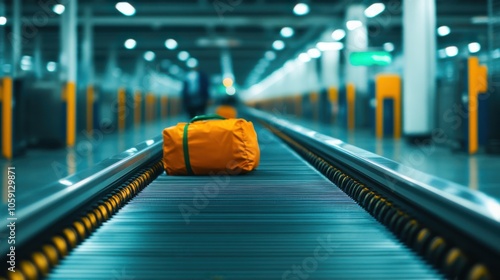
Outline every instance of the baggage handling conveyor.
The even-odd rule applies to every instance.
[[[239,176],[220,175],[187,177],[166,175],[160,165],[162,137],[151,139],[112,158],[85,172],[65,179],[44,189],[53,191],[53,195],[20,212],[25,218],[17,225],[26,229],[18,238],[20,244],[17,276],[35,280],[45,273],[47,279],[355,279],[430,279],[456,276],[460,278],[486,279],[495,277],[489,268],[495,261],[496,248],[483,249],[485,259],[478,258],[469,248],[450,245],[469,233],[457,233],[457,239],[450,239],[436,224],[440,217],[425,218],[430,210],[422,210],[406,200],[403,187],[401,195],[395,188],[389,196],[380,189],[366,191],[363,182],[375,185],[378,173],[364,165],[366,174],[355,180],[351,177],[369,155],[360,151],[351,168],[343,172],[332,164],[339,163],[324,156],[327,145],[335,145],[338,150],[330,149],[331,154],[342,152],[347,156],[349,147],[332,138],[311,137],[324,142],[325,146],[311,140],[312,147],[303,144],[313,133],[258,111],[248,111],[253,118],[262,122],[285,141],[256,124],[261,150],[261,164],[256,172]],[[497,224],[488,221],[487,212],[462,210],[462,223],[472,215],[480,233],[485,232],[483,243],[471,239],[472,243],[487,246]],[[402,186],[410,179],[393,172],[387,176],[394,184]],[[490,208],[494,203],[475,193],[470,193],[470,201],[478,203],[488,201]],[[434,228],[427,228],[422,221],[432,224]],[[415,209],[425,214],[414,216]],[[2,254],[9,250],[2,244]],[[298,155],[303,153],[310,164]],[[358,203],[350,197],[364,199]],[[434,178],[438,184],[444,181]],[[378,209],[375,214],[369,209]]]

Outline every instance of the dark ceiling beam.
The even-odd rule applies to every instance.
[[[204,16],[143,16],[125,17],[117,15],[118,16],[97,16],[92,19],[92,24],[97,27],[104,26],[114,26],[124,28],[124,27],[147,26],[157,28],[165,26],[221,26],[240,27],[257,26],[269,28],[279,28],[285,26],[299,27],[322,26],[328,26],[336,16],[332,15],[326,15],[311,16],[299,18],[292,15],[286,16],[266,15],[244,16],[225,16],[222,21],[217,15]],[[60,22],[58,18],[49,18],[45,26],[58,26]],[[78,18],[78,24],[83,25],[86,21],[82,18]]]

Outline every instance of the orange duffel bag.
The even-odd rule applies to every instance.
[[[168,175],[205,175],[225,173],[233,175],[247,173],[253,170],[258,166],[260,158],[260,152],[256,133],[252,123],[242,119],[226,119],[217,115],[205,115],[195,117],[188,123],[181,123],[163,130],[163,165]]]

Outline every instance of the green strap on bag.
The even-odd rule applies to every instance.
[[[183,135],[183,148],[185,164],[188,175],[192,175],[194,174],[191,167],[189,154],[188,139],[188,130],[189,124],[193,123],[197,121],[208,120],[225,120],[226,118],[216,114],[209,114],[207,115],[203,115],[197,116],[192,119],[185,125]]]

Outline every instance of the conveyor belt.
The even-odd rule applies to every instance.
[[[259,129],[262,154],[261,163],[257,171],[247,175],[230,177],[222,176],[176,177],[162,174],[79,245],[51,271],[48,279],[368,279],[431,279],[443,277],[401,243],[391,233],[350,198],[274,136]]]

